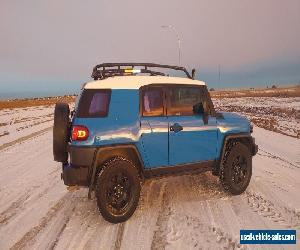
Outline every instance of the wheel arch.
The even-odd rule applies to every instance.
[[[112,158],[119,156],[119,157],[123,157],[131,161],[138,168],[139,172],[143,172],[143,167],[144,165],[142,159],[138,150],[135,145],[129,144],[124,144],[126,145],[118,145],[102,147],[97,150],[97,154],[95,159],[98,167],[102,165],[103,163]]]
[[[251,153],[252,151],[252,150],[251,146],[253,142],[253,140],[252,136],[248,133],[241,133],[237,134],[229,134],[225,136],[224,137],[222,144],[222,148],[220,153],[219,158],[217,161],[216,168],[217,169],[213,170],[215,174],[219,173],[220,167],[226,151],[226,147],[228,143],[233,141],[242,143],[243,144],[248,148]]]
[[[100,147],[95,150],[93,162],[90,173],[89,198],[91,197],[91,192],[94,188],[95,184],[95,180],[97,173],[101,170],[104,163],[111,159],[115,157],[123,157],[129,160],[137,167],[140,177],[140,178],[144,179],[144,163],[138,150],[136,146],[132,144],[121,144],[119,145],[111,145]]]

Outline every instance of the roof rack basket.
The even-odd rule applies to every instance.
[[[159,68],[170,69],[178,71],[183,71],[189,79],[194,79],[195,72],[194,68],[192,71],[192,75],[187,71],[185,67],[174,66],[157,64],[151,63],[104,63],[102,64],[97,65],[93,68],[92,77],[95,80],[101,80],[110,77],[116,76],[133,75],[139,73],[146,73],[152,75],[158,75],[165,76],[165,73],[157,71],[148,68]],[[136,69],[135,71],[134,67],[141,67],[143,68]]]

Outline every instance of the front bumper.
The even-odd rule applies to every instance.
[[[256,138],[252,137],[252,141],[251,150],[252,156],[256,155],[258,151],[258,146],[259,145],[255,144],[255,139]]]

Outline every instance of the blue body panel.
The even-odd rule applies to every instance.
[[[216,155],[217,135],[217,125],[215,117],[209,117],[208,124],[204,124],[203,117],[198,115],[199,116],[172,116],[168,117],[169,123],[169,127],[176,123],[182,126],[183,130],[178,132],[170,131],[169,142],[169,165],[175,165],[189,163],[212,160],[215,160]]]
[[[144,159],[145,168],[152,168],[161,166],[165,166],[169,165],[168,156],[168,121],[167,117],[141,117],[141,141],[144,151],[145,151],[146,161]]]
[[[139,121],[139,97],[138,90],[113,90],[112,93],[109,109],[108,116],[106,117],[92,118],[75,118],[72,125],[81,125],[86,126],[89,130],[90,134],[88,140],[84,141],[73,141],[72,143],[73,145],[88,146],[99,146],[115,144],[131,143],[135,143],[139,141],[139,130],[140,126]]]
[[[85,141],[72,141],[71,144],[75,146],[100,147],[100,146],[120,144],[131,144],[135,145],[139,152],[144,164],[144,168],[151,168],[212,160],[217,160],[220,156],[225,136],[229,134],[245,133],[249,133],[250,129],[250,123],[246,118],[236,114],[230,113],[223,113],[223,118],[209,117],[208,124],[204,124],[202,116],[140,117],[139,110],[139,90],[113,90],[110,102],[108,116],[99,118],[73,118],[72,125],[82,125],[87,127],[89,131],[89,138]],[[184,127],[182,131],[176,133],[168,130],[173,123],[177,123]]]
[[[224,119],[221,118],[217,119],[218,129],[218,135],[217,152],[217,156],[216,154],[217,159],[221,157],[221,155],[224,139],[227,135],[233,134],[248,133],[250,134],[250,124],[249,120],[245,117],[237,114],[236,113],[222,112]]]

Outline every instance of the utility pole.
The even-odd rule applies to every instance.
[[[178,47],[178,63],[180,67],[181,65],[181,39],[177,30],[173,25],[162,25],[161,28],[167,28],[173,31],[174,31],[175,34],[177,39]]]

